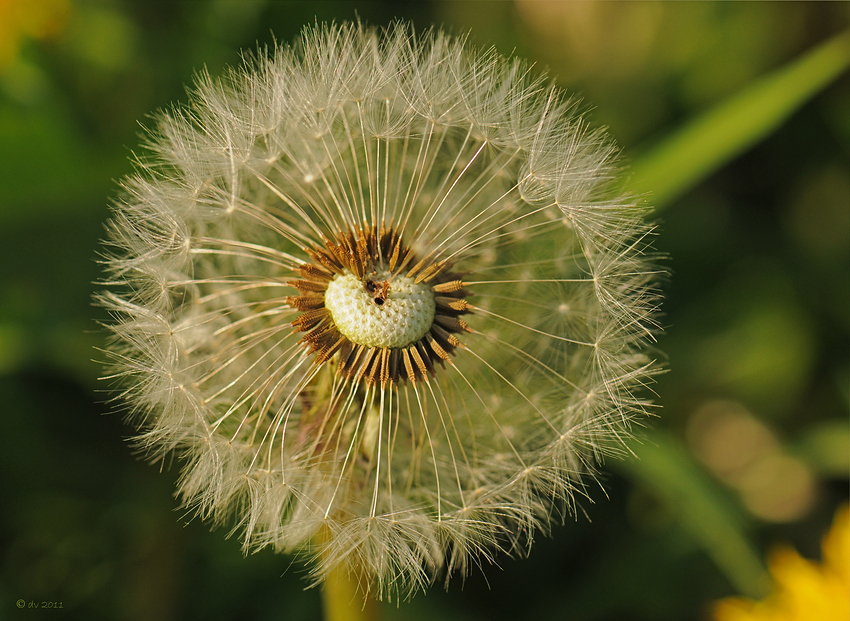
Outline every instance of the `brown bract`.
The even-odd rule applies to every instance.
[[[366,223],[355,231],[348,230],[339,232],[331,239],[324,239],[324,247],[316,246],[302,249],[313,260],[297,268],[299,279],[286,282],[299,291],[299,295],[285,298],[288,305],[302,312],[292,323],[295,330],[306,333],[301,341],[315,356],[313,364],[317,366],[329,362],[337,352],[336,375],[369,386],[379,381],[382,388],[401,381],[426,380],[435,373],[436,366],[449,362],[455,349],[462,346],[456,335],[471,329],[461,316],[472,312],[473,308],[464,298],[468,293],[448,262],[436,260],[430,255],[420,259],[404,242],[394,227]],[[350,272],[363,282],[364,289],[380,308],[392,297],[392,276],[403,274],[416,282],[430,285],[436,304],[434,320],[428,332],[420,339],[401,348],[373,347],[351,341],[336,327],[330,312],[325,305],[325,294],[328,284],[337,276]],[[390,272],[389,278],[378,278],[377,273]]]

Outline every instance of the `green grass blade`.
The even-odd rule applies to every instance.
[[[666,432],[656,430],[642,435],[640,444],[633,443],[630,447],[639,458],[608,464],[653,494],[675,518],[680,526],[696,540],[739,593],[752,597],[764,596],[767,580],[767,573],[760,556],[744,532],[741,515],[690,457],[684,447]]]
[[[834,37],[781,68],[765,76],[691,121],[650,150],[634,163],[630,191],[647,195],[657,209],[665,207],[721,166],[774,131],[799,107],[829,84],[850,66],[850,30]]]

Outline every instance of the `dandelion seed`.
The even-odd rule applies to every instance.
[[[173,451],[184,461],[178,494],[197,514],[216,523],[234,522],[248,550],[269,546],[280,552],[314,550],[316,581],[345,563],[362,569],[372,593],[407,595],[442,575],[462,574],[500,551],[519,554],[584,492],[582,480],[600,457],[616,451],[629,426],[649,406],[640,392],[655,368],[643,351],[651,338],[656,296],[641,211],[627,199],[610,197],[615,148],[601,132],[588,130],[568,98],[532,74],[524,63],[477,50],[440,32],[417,34],[401,23],[382,33],[356,24],[307,28],[297,45],[254,57],[219,81],[202,74],[187,106],[162,114],[137,174],[126,179],[109,226],[108,284],[99,301],[114,314],[109,355],[143,431],[138,440],[156,460]]]

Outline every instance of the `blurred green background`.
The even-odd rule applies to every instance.
[[[471,36],[472,42],[529,58],[586,103],[593,123],[608,126],[637,170],[664,136],[841,31],[850,23],[849,3],[437,2],[337,2],[78,0],[0,0],[0,482],[0,619],[321,619],[319,591],[306,589],[301,562],[266,551],[243,559],[238,542],[181,512],[173,495],[177,464],[163,472],[143,462],[124,441],[134,432],[108,404],[95,349],[105,336],[96,323],[105,314],[89,305],[100,270],[95,258],[117,179],[126,173],[148,113],[184,98],[194,72],[205,67],[214,75],[240,60],[240,50],[294,38],[306,23],[355,18],[379,25],[404,17],[421,29],[436,24]],[[763,593],[766,554],[777,543],[786,541],[814,560],[836,507],[847,500],[850,468],[850,80],[846,72],[803,103],[779,127],[691,187],[660,204],[656,248],[670,256],[660,349],[669,370],[654,386],[660,408],[635,450],[641,460],[607,463],[593,501],[581,501],[578,517],[536,541],[529,559],[505,559],[443,589],[439,584],[409,603],[385,605],[386,619],[489,620],[493,619],[670,620],[707,618],[713,601],[730,595]],[[63,611],[17,610],[17,600],[63,602]]]

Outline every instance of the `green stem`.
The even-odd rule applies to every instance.
[[[325,621],[377,621],[380,617],[378,603],[371,597],[365,595],[356,570],[345,566],[340,566],[333,570],[322,585],[322,596]]]

